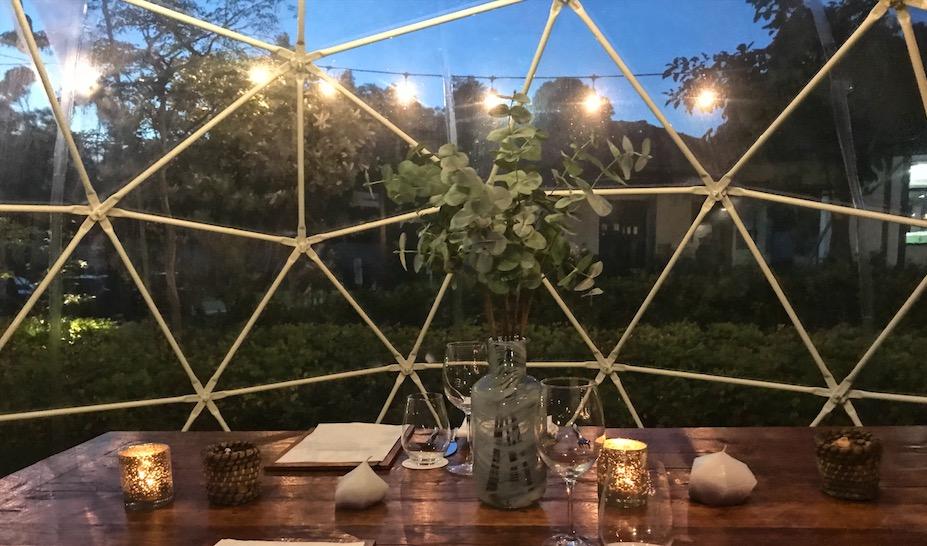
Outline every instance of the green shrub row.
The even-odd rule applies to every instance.
[[[67,341],[54,359],[46,345],[47,337],[42,328],[23,328],[0,354],[0,409],[1,413],[190,394],[190,384],[166,342],[152,322],[118,324],[102,323],[101,329],[86,328]],[[624,363],[818,386],[823,385],[820,374],[791,325],[763,330],[755,325],[678,323],[640,326],[621,355]],[[643,421],[647,426],[706,426],[807,425],[825,401],[816,396],[627,372],[621,377]],[[321,375],[395,362],[382,344],[364,324],[301,323],[258,326],[245,341],[219,383],[219,390]],[[298,429],[329,420],[374,420],[396,376],[381,374],[226,398],[216,402],[233,429]],[[0,424],[0,474],[108,430],[127,429],[179,429],[191,406],[182,404]],[[892,335],[858,380],[861,388],[927,394],[927,377],[922,368],[927,341],[920,330],[907,330]],[[854,327],[839,326],[814,333],[814,341],[839,380],[846,374],[876,335]],[[535,326],[529,330],[529,354],[534,360],[591,361],[589,350],[569,324]],[[205,382],[232,343],[237,330],[188,329],[180,341],[197,375]],[[925,412],[920,405],[859,400],[857,408],[867,424],[908,424],[924,422]],[[457,328],[434,328],[426,337],[419,358],[440,361],[446,341],[481,337],[480,327],[468,326]],[[614,386],[608,381],[601,387],[609,426],[633,426]],[[418,333],[417,327],[385,327],[386,334],[400,352],[408,352]],[[621,335],[619,330],[595,328],[589,334],[606,353]],[[429,389],[441,391],[440,374],[433,370],[421,373]],[[387,420],[401,420],[401,403],[394,403]],[[204,413],[196,427],[216,428],[212,418]],[[564,374],[564,370],[534,370],[534,375]],[[594,369],[568,372],[594,376]],[[401,394],[412,392],[413,385],[407,381]],[[845,419],[838,411],[834,423]]]

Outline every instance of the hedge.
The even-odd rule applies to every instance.
[[[74,333],[54,360],[46,347],[47,335],[41,327],[23,327],[0,355],[1,413],[176,395],[191,393],[189,382],[157,328],[148,321],[117,324],[109,322]],[[746,324],[677,322],[658,326],[641,324],[620,358],[625,363],[820,386],[824,382],[791,325],[766,328]],[[626,373],[621,377],[643,421],[647,426],[712,426],[807,425],[825,401],[822,397],[699,381]],[[247,339],[219,383],[219,389],[266,383],[391,363],[390,354],[364,324],[292,323],[258,326]],[[383,374],[226,398],[216,402],[233,429],[301,429],[328,420],[374,420],[396,376]],[[143,429],[179,429],[191,406],[180,404],[0,424],[0,475],[108,430]],[[927,375],[921,370],[927,342],[920,327],[897,332],[881,349],[857,382],[861,388],[927,394]],[[814,332],[813,339],[838,379],[847,373],[877,333],[842,325]],[[529,353],[536,360],[590,360],[590,353],[570,325],[556,324],[531,327]],[[186,330],[180,341],[197,375],[205,382],[237,334],[237,328]],[[925,409],[921,405],[858,400],[857,408],[866,424],[910,424],[924,421]],[[420,358],[441,359],[446,340],[476,338],[482,334],[477,325],[457,328],[434,328],[425,339]],[[602,385],[609,426],[633,426],[612,384]],[[408,351],[418,333],[418,327],[388,326],[383,329],[400,352]],[[618,329],[592,328],[589,333],[606,353],[620,336]],[[440,390],[440,374],[432,370],[421,374],[431,390]],[[195,425],[200,428],[217,428],[206,412]],[[395,403],[387,419],[396,422],[400,419],[400,404]],[[534,375],[563,374],[563,370],[533,370]],[[846,418],[836,411],[832,423],[842,423]],[[591,377],[595,370],[578,370]],[[408,381],[404,393],[414,388]]]

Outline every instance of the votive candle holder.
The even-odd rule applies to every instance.
[[[173,501],[174,493],[170,449],[168,445],[156,443],[141,443],[128,446],[118,452],[121,477],[121,485],[126,510],[152,510],[169,504]]]
[[[597,466],[598,483],[600,496],[604,495],[608,504],[626,507],[635,507],[645,505],[651,489],[650,477],[647,465],[647,444],[637,440],[622,438],[612,438],[604,440]]]

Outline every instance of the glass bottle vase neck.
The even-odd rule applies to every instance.
[[[503,337],[492,337],[488,341],[490,371],[497,373],[517,373],[522,374],[526,373],[526,338],[519,336],[507,336]]]

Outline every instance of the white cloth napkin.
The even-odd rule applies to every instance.
[[[364,423],[324,423],[318,425],[315,430],[282,456],[276,463],[350,463],[357,464],[368,460],[374,464],[385,459],[400,437],[402,429],[402,425],[388,425]]]
[[[330,546],[333,544],[340,546],[364,546],[364,542],[282,542],[270,540],[236,540],[232,538],[224,538],[216,543],[216,546]]]

